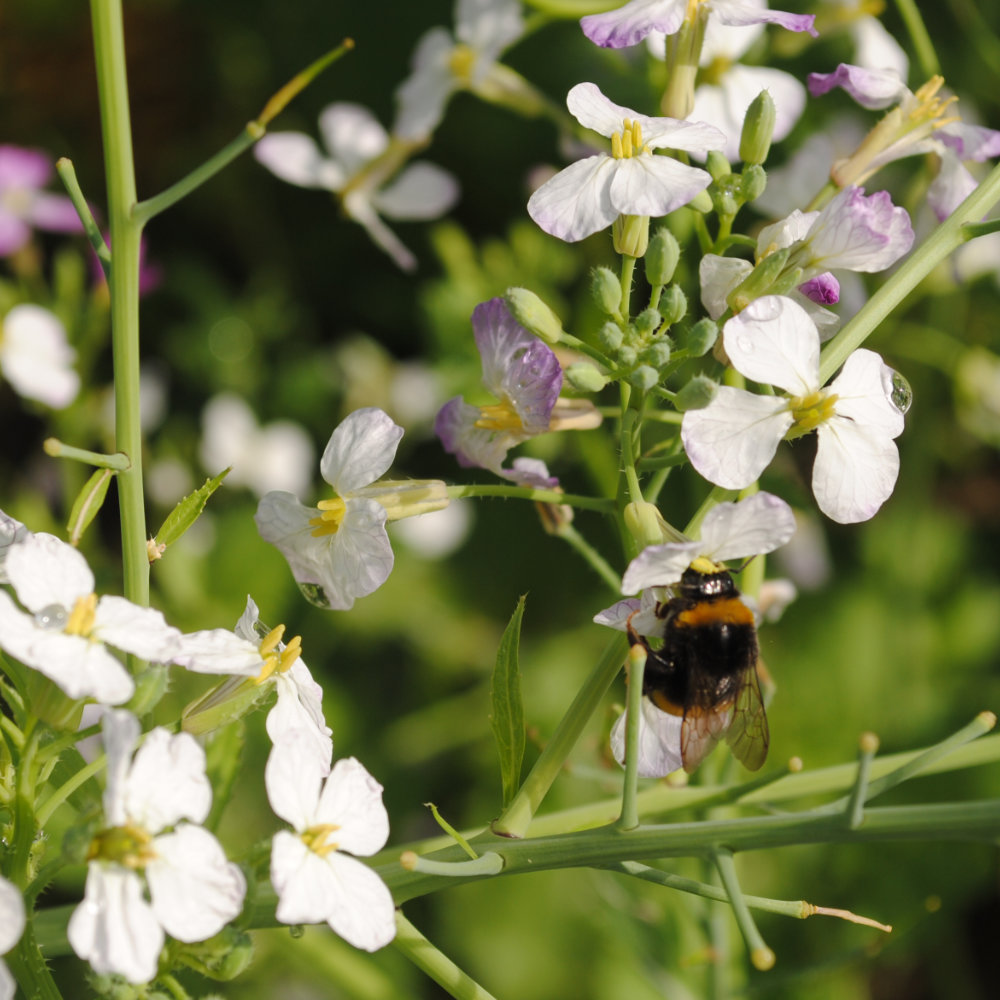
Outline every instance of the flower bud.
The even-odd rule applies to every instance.
[[[638,367],[629,377],[629,382],[637,389],[644,392],[653,388],[659,382],[659,374],[656,369],[648,365],[644,364]]]
[[[609,268],[603,267],[596,267],[592,273],[592,280],[591,291],[598,308],[607,315],[615,315],[619,314],[622,296],[621,282]]]
[[[588,362],[578,362],[569,365],[564,370],[565,377],[574,388],[584,392],[599,392],[610,380],[593,365]]]
[[[654,504],[644,501],[629,502],[624,509],[624,521],[626,528],[635,540],[640,550],[652,545],[662,544],[669,536],[665,523],[660,513]]]
[[[711,197],[706,190],[702,190],[688,203],[687,207],[702,214],[708,214],[713,208]]]
[[[776,122],[776,109],[773,99],[767,90],[762,90],[752,102],[747,111],[742,130],[739,148],[739,155],[744,164],[764,164],[768,154]]]
[[[678,391],[674,399],[674,404],[677,410],[683,412],[690,410],[701,409],[709,405],[715,396],[717,383],[704,375],[697,374],[687,384]]]
[[[626,344],[619,349],[617,359],[622,366],[627,367],[634,365],[637,359],[637,352],[635,348]]]
[[[519,324],[546,343],[553,346],[558,344],[564,332],[561,322],[555,313],[539,296],[525,288],[515,287],[508,289],[504,298],[509,310]]]
[[[718,339],[718,326],[714,321],[704,317],[687,330],[677,334],[678,343],[681,348],[686,349],[691,357],[701,357],[710,351]]]
[[[617,253],[636,258],[642,257],[646,252],[649,240],[649,216],[619,215],[615,220],[612,227],[613,245]]]
[[[668,337],[662,337],[656,340],[645,349],[642,354],[642,360],[656,368],[661,368],[669,362],[672,351],[672,345]]]
[[[622,329],[616,324],[609,321],[602,325],[597,334],[599,343],[602,349],[612,354],[621,347],[624,339],[624,335]]]
[[[767,176],[763,166],[752,164],[745,167],[741,176],[741,193],[744,203],[751,203],[762,195],[767,185]]]
[[[705,165],[706,169],[713,179],[717,181],[733,172],[728,160],[720,150],[713,150],[708,151]]]
[[[755,299],[772,292],[772,287],[779,278],[787,263],[791,248],[787,247],[776,251],[763,258],[746,278],[727,296],[726,301],[735,314],[739,312]]]
[[[668,284],[673,277],[680,255],[680,249],[676,239],[670,230],[665,227],[660,227],[654,234],[650,240],[645,259],[645,268],[647,280],[651,286],[656,287]]]
[[[708,189],[716,213],[722,217],[730,217],[735,216],[739,209],[739,203],[736,196],[740,183],[739,176],[729,175],[721,180],[712,183]]]
[[[680,287],[675,284],[665,289],[660,301],[660,310],[667,325],[671,326],[681,320],[686,315],[688,306],[686,295]]]
[[[638,315],[634,321],[637,330],[643,339],[648,339],[659,326],[663,319],[662,315],[657,309],[650,307]]]

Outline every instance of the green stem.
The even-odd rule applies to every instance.
[[[615,500],[562,493],[554,490],[547,490],[520,486],[468,484],[447,486],[446,493],[450,499],[458,499],[474,497],[490,497],[523,499],[542,503],[567,504],[574,507],[606,513],[613,513],[615,509]]]
[[[72,459],[95,467],[111,469],[119,472],[127,470],[131,464],[129,457],[122,453],[109,454],[99,453],[67,445],[56,438],[50,437],[43,442],[43,450],[52,457]]]
[[[3,959],[9,964],[13,973],[25,996],[35,1000],[61,1000],[61,994],[54,981],[37,943],[32,920],[29,916],[18,946]]]
[[[732,853],[726,849],[714,853],[714,860],[738,925],[750,952],[752,964],[758,969],[767,970],[773,967],[775,959],[774,952],[767,946],[760,933],[752,916],[739,884]]]
[[[851,354],[934,268],[968,238],[965,228],[968,223],[978,223],[1000,199],[1000,166],[996,166],[969,196],[914,252],[826,346],[821,353],[820,383],[825,384]]]
[[[479,985],[421,934],[402,913],[396,912],[396,936],[393,942],[395,948],[457,1000],[495,1000],[492,994]]]
[[[627,321],[631,315],[630,306],[633,275],[636,262],[636,258],[624,253],[622,259],[620,277],[622,299],[621,302],[621,310],[624,321]]]
[[[647,657],[645,648],[640,645],[633,645],[629,651],[628,670],[625,764],[621,812],[616,825],[619,830],[630,831],[639,826],[639,817],[636,799],[638,774],[639,746],[639,733],[642,717],[643,676]]]
[[[90,0],[104,149],[112,257],[110,280],[112,343],[114,372],[116,448],[131,460],[130,468],[121,471],[117,477],[121,518],[124,596],[137,605],[149,605],[149,565],[146,549],[146,533],[142,473],[142,436],[140,420],[139,347],[139,253],[142,224],[132,216],[137,201],[133,159],[121,0]]]
[[[56,810],[69,796],[94,776],[104,769],[106,762],[106,755],[102,753],[93,761],[82,767],[69,778],[65,783],[55,790],[38,806],[37,815],[38,824],[42,829]]]
[[[99,260],[107,278],[111,261],[110,250],[92,214],[78,181],[72,161],[65,157],[60,157],[56,163],[56,170],[80,218],[89,241]]]
[[[878,738],[873,734],[867,733],[862,735],[859,747],[858,769],[857,778],[849,796],[845,812],[845,818],[852,829],[858,828],[862,824],[864,817],[864,807],[868,798],[868,794],[871,766],[878,748]]]
[[[600,660],[579,691],[517,793],[491,827],[498,836],[517,838],[524,836],[535,813],[563,766],[583,730],[620,670],[625,656],[627,643],[624,633],[612,638]]]
[[[931,39],[919,10],[914,0],[896,0],[896,6],[911,38],[921,69],[923,77],[929,77],[940,73],[940,63],[938,59]]]
[[[570,524],[565,524],[558,530],[557,535],[568,543],[609,586],[616,594],[620,592],[621,580],[620,576],[596,549]]]

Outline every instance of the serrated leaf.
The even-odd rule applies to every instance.
[[[525,732],[518,655],[521,624],[526,598],[522,595],[501,639],[491,683],[491,708],[490,723],[496,741],[500,763],[504,808],[511,802],[518,788],[525,747]]]
[[[99,511],[105,499],[111,479],[115,473],[110,469],[97,469],[88,480],[74,501],[67,525],[67,530],[70,544],[77,546],[84,532]]]
[[[198,489],[181,500],[166,518],[156,535],[154,541],[157,546],[167,547],[177,541],[197,519],[204,509],[209,498],[221,484],[232,468],[228,467],[218,475],[208,480]]]

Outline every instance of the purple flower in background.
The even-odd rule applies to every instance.
[[[817,33],[813,27],[814,15],[803,15],[767,9],[745,0],[656,0],[632,0],[616,10],[583,17],[580,23],[585,35],[593,42],[601,47],[620,48],[634,46],[654,30],[669,36],[679,31],[690,11],[712,18],[723,25],[740,26],[773,23],[793,31],[807,31],[815,37]]]
[[[508,450],[521,442],[549,430],[598,426],[601,417],[588,401],[558,399],[564,375],[554,352],[515,321],[502,298],[495,298],[477,306],[473,313],[472,324],[483,367],[483,384],[499,402],[481,407],[474,406],[457,396],[441,407],[435,422],[435,430],[447,451],[455,455],[460,465],[487,468],[501,476],[519,481],[522,477],[520,471],[502,468]]]
[[[51,158],[41,151],[26,149],[11,145],[0,144],[0,256],[9,256],[22,248],[29,240],[33,229],[60,232],[83,232],[83,227],[69,197],[49,193],[42,190],[52,178],[53,166]]]

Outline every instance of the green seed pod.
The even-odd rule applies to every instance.
[[[611,270],[605,267],[596,267],[592,273],[592,294],[598,308],[607,315],[615,315],[619,314],[622,296],[621,284],[619,280]]]
[[[763,164],[767,159],[776,121],[776,109],[773,99],[767,90],[762,90],[752,102],[747,111],[742,130],[739,148],[739,155],[744,164]]]
[[[650,239],[645,259],[645,268],[647,280],[651,286],[656,287],[668,284],[672,279],[679,260],[680,250],[678,243],[671,231],[665,227],[660,227]]]
[[[704,408],[712,402],[718,387],[717,383],[705,376],[700,374],[694,376],[688,383],[677,392],[674,401],[675,408],[682,412]]]
[[[564,332],[561,322],[556,314],[538,295],[525,288],[515,287],[508,289],[505,295],[505,301],[512,315],[528,331],[550,345],[556,345]]]

